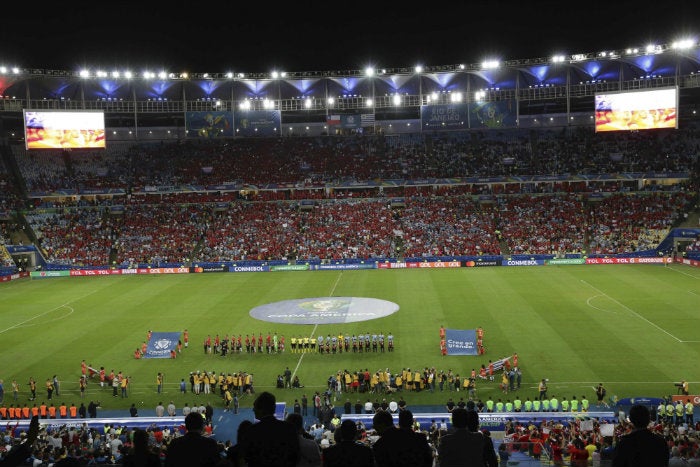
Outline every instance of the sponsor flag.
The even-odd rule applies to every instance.
[[[375,115],[376,114],[373,113],[369,114],[361,114],[361,126],[363,127],[367,127],[374,126],[375,124]]]
[[[445,335],[447,347],[447,355],[477,355],[476,334],[476,330],[473,329],[469,330],[446,329],[446,335]]]
[[[171,351],[176,349],[180,336],[180,332],[153,332],[147,346],[146,352],[143,358],[170,358],[171,354]]]
[[[501,370],[505,365],[505,362],[509,360],[511,358],[509,357],[504,357],[504,358],[497,360],[493,362],[494,370],[494,372]]]
[[[339,125],[341,122],[341,116],[339,115],[327,115],[327,124],[330,125]]]

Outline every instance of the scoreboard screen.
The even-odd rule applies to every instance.
[[[674,88],[668,88],[638,91],[601,94],[595,94],[595,132],[614,131],[627,131],[666,128],[678,128],[677,112],[678,102],[678,89]]]
[[[59,149],[106,148],[104,112],[88,111],[38,111],[25,109],[23,112],[24,116],[25,144],[26,149]]]

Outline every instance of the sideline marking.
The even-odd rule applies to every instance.
[[[666,334],[677,341],[682,343],[683,341],[659,326],[642,316],[641,315],[617,300],[611,297],[582,279],[581,278],[581,282],[582,282],[619,305],[634,315]]]
[[[666,266],[665,269],[678,273],[682,274],[695,279],[696,279],[700,278],[696,276],[672,267],[668,266]]]
[[[61,308],[66,307],[71,308],[71,313],[74,311],[73,308],[68,306],[70,304],[83,299],[84,298],[97,292],[97,289],[87,294],[58,306],[52,309],[46,311],[19,323],[2,330],[0,330],[0,334],[5,332],[22,326],[29,322],[39,318],[45,315],[55,311]]]
[[[328,296],[333,296],[339,282],[344,272],[341,270]],[[303,359],[305,353],[302,353],[299,358],[298,362],[293,371],[291,376],[292,380],[294,379]],[[318,327],[318,323],[316,323],[310,335],[310,338],[313,338]]]

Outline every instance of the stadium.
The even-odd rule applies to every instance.
[[[538,399],[540,381],[569,410],[496,410],[481,417],[497,444],[507,443],[519,465],[552,465],[551,440],[536,460],[524,433],[535,419],[547,433],[566,423],[564,446],[579,434],[602,449],[626,429],[625,413],[635,402],[649,406],[660,429],[695,453],[686,436],[699,429],[697,411],[687,420],[685,403],[698,404],[700,217],[699,201],[700,46],[695,42],[673,43],[550,57],[411,68],[257,73],[187,73],[167,70],[132,75],[126,70],[53,70],[0,67],[0,222],[2,227],[1,312],[3,407],[19,407],[6,424],[24,428],[34,407],[99,404],[98,418],[43,420],[48,427],[120,425],[180,429],[183,407],[211,406],[213,436],[222,442],[235,440],[238,422],[251,419],[254,394],[268,390],[277,396],[281,416],[308,399],[307,427],[323,419],[312,403],[316,393],[341,416],[372,424],[364,405],[407,404],[426,433],[449,416],[448,402],[523,404]],[[240,408],[226,404],[221,381],[238,391]],[[171,402],[177,408],[175,417],[158,417],[158,408]],[[573,410],[570,400],[589,400],[589,409]],[[670,400],[673,416],[658,412]],[[600,383],[608,392],[597,400]]]

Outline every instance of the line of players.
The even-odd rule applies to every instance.
[[[268,353],[268,354],[285,352],[285,339],[284,335],[277,336],[277,333],[268,333],[266,339],[261,332],[257,337],[253,334],[247,334],[244,339],[240,333],[238,336],[232,335],[230,338],[225,334],[222,339],[217,333],[213,339],[210,334],[203,340],[203,349],[205,354],[217,354],[224,357],[230,353],[247,353],[251,354],[258,353]]]
[[[300,336],[290,338],[290,347],[292,353],[310,353],[333,354],[346,352],[363,353],[377,352],[382,353],[386,351],[390,352],[394,351],[394,335],[390,332],[385,336],[382,331],[370,333],[347,335],[340,334],[314,337]]]

